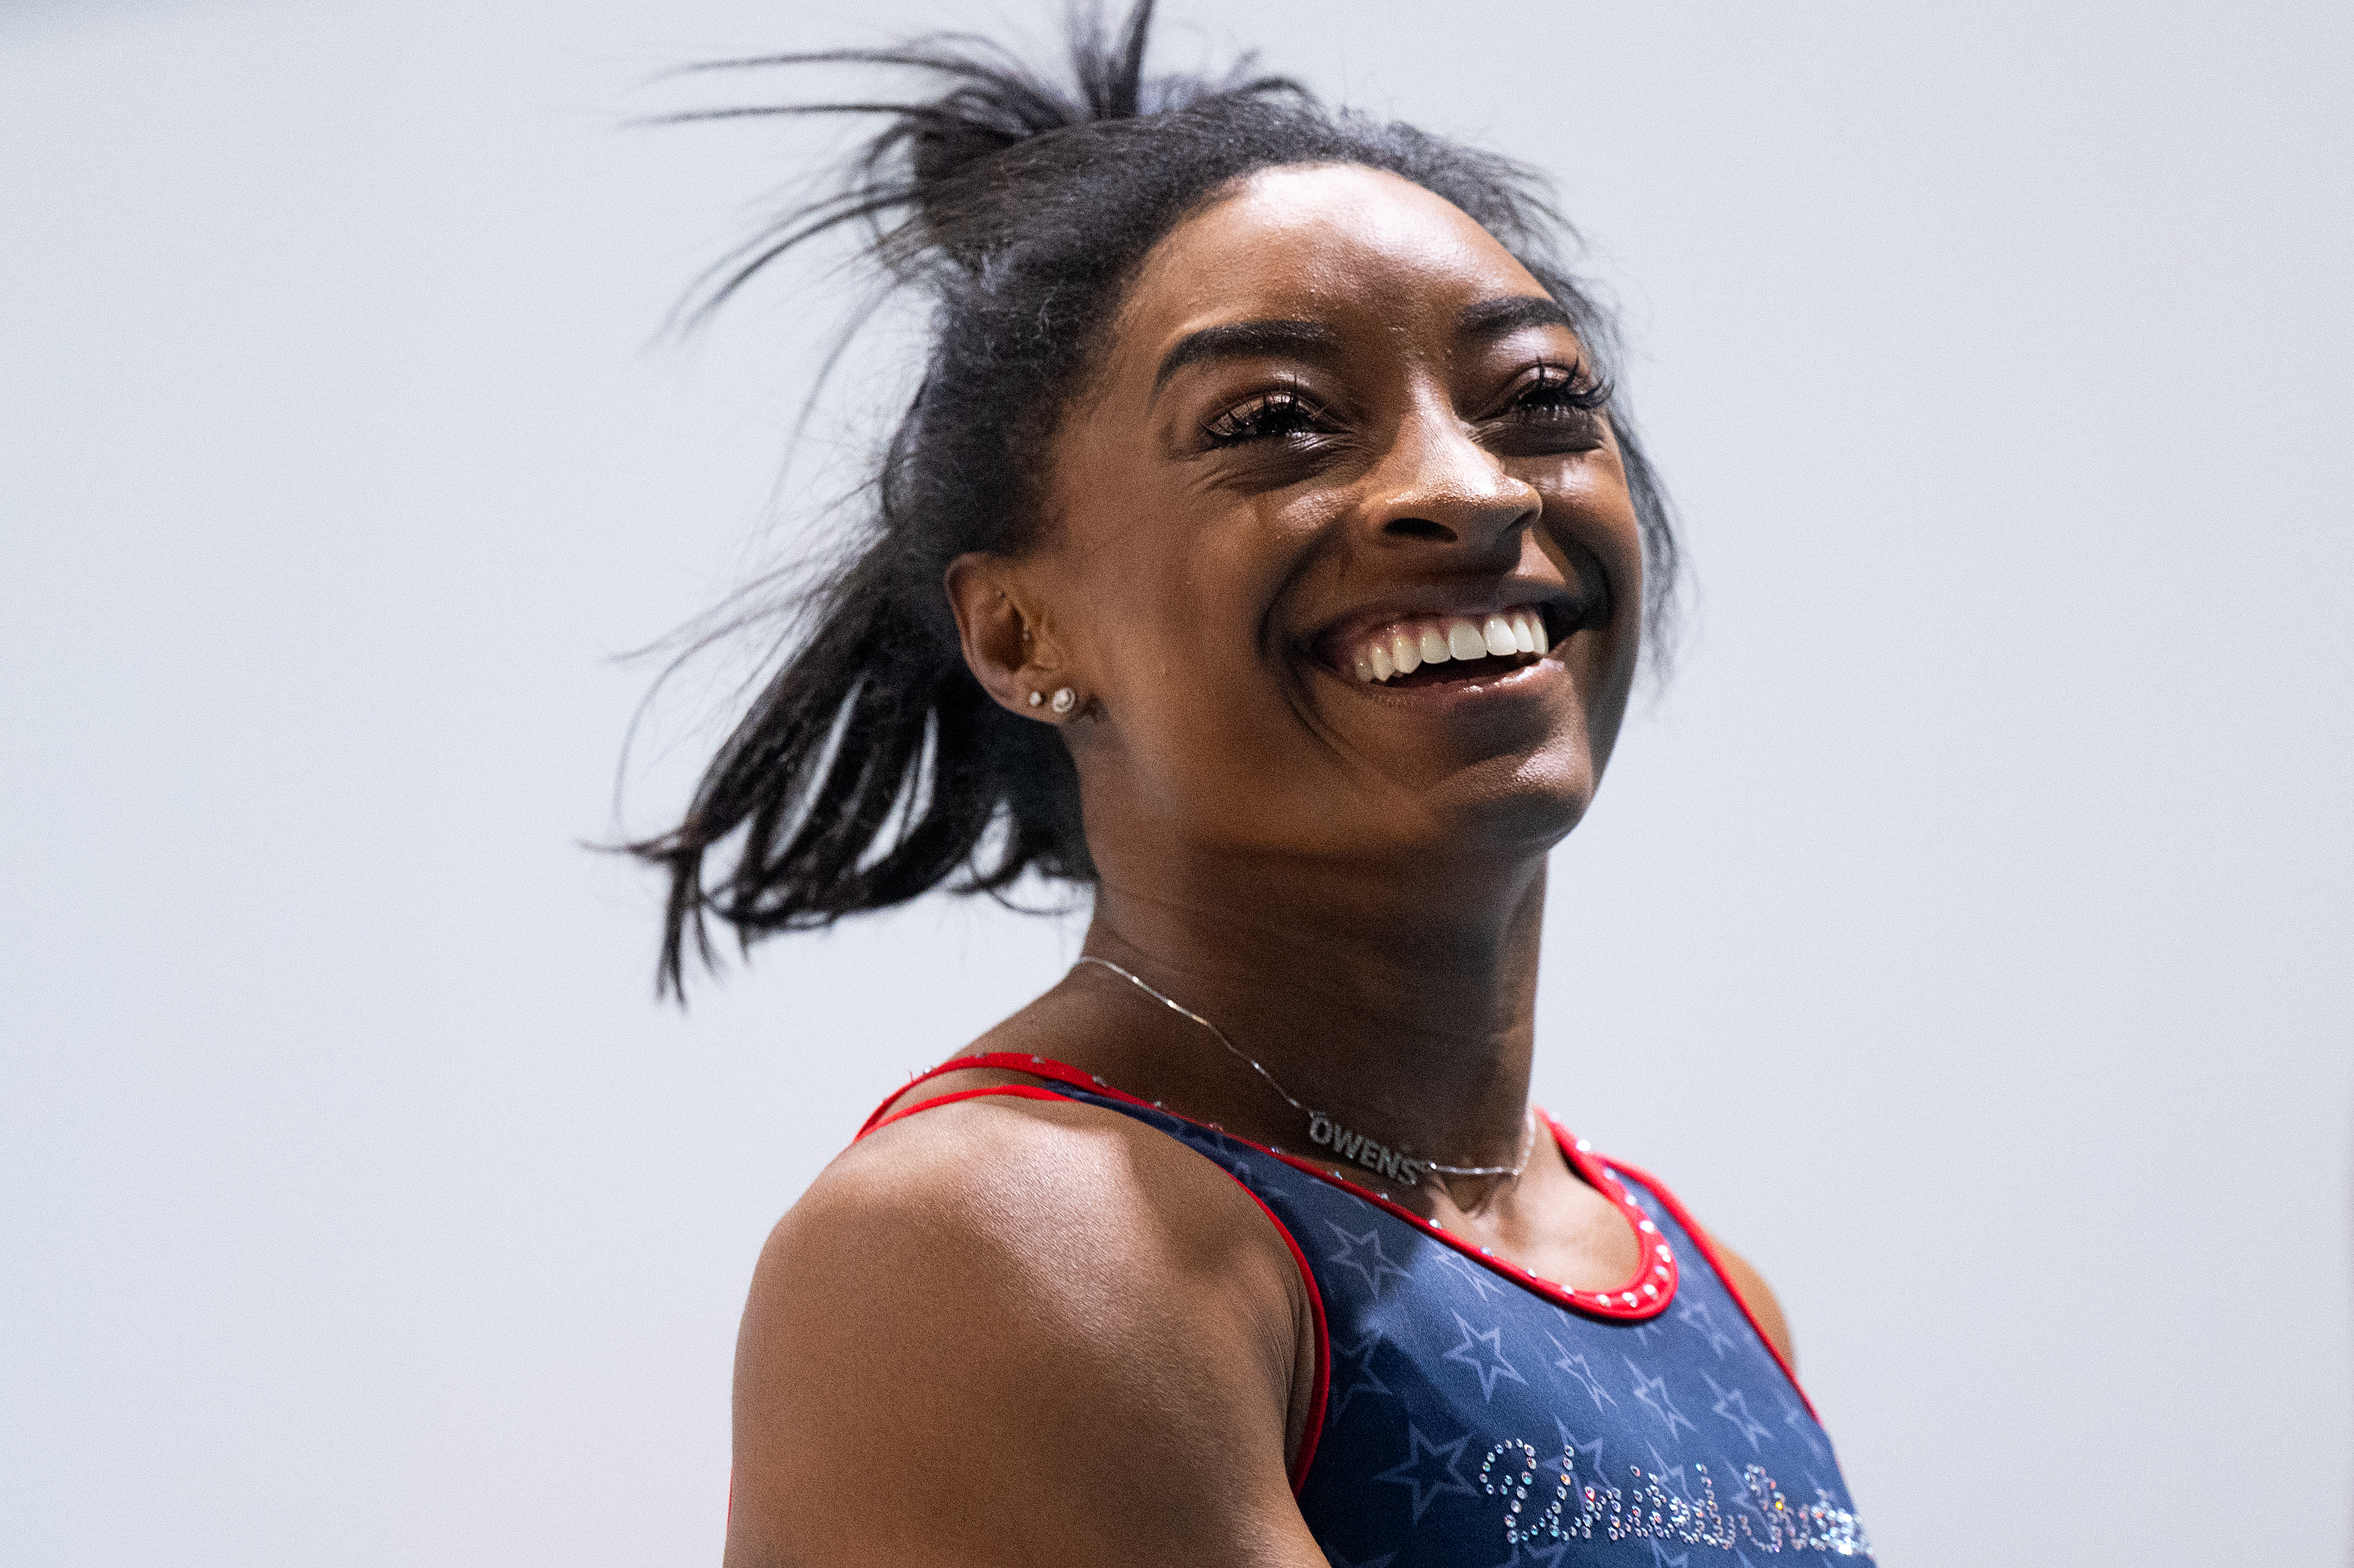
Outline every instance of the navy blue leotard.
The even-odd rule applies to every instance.
[[[1528,1562],[1549,1565],[1746,1565],[1789,1552],[1873,1560],[1829,1441],[1808,1400],[1727,1283],[1705,1238],[1664,1188],[1639,1172],[1596,1156],[1549,1122],[1573,1170],[1621,1209],[1644,1246],[1641,1272],[1611,1292],[1569,1291],[1469,1245],[1372,1190],[1333,1179],[1329,1169],[1187,1120],[1048,1059],[1002,1054],[960,1059],[936,1071],[1007,1067],[1043,1081],[953,1093],[870,1121],[867,1129],[938,1103],[993,1094],[1073,1100],[1126,1114],[1178,1139],[1231,1174],[1273,1218],[1299,1260],[1318,1319],[1317,1397],[1292,1474],[1301,1515],[1334,1568],[1494,1568]]]

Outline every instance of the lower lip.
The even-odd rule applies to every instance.
[[[1420,706],[1447,706],[1540,696],[1550,691],[1557,681],[1565,680],[1568,673],[1556,650],[1531,663],[1492,677],[1400,687],[1379,682],[1363,682],[1331,670],[1320,662],[1318,667],[1353,691],[1394,704],[1409,704]]]

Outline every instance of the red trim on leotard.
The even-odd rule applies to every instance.
[[[1299,1449],[1292,1460],[1288,1479],[1295,1495],[1303,1488],[1320,1437],[1321,1425],[1329,1396],[1331,1352],[1328,1322],[1319,1287],[1305,1254],[1289,1229],[1267,1203],[1232,1171],[1225,1171],[1266,1216],[1283,1241],[1297,1267],[1310,1307],[1313,1332],[1311,1401]],[[904,1088],[883,1105],[856,1135],[857,1139],[912,1115],[940,1106],[981,1097],[1013,1097],[1069,1105],[1075,1103],[1067,1097],[1032,1085],[1006,1084],[957,1091],[929,1098],[885,1116],[888,1107],[907,1092]],[[951,1065],[917,1076],[909,1086],[943,1073],[976,1065],[969,1061]],[[1128,1100],[1096,1079],[1088,1086]],[[1076,1070],[1066,1068],[1062,1070],[1076,1078]]]
[[[1681,1264],[1616,1177],[1622,1171],[1650,1192],[1691,1237],[1807,1409],[1819,1423],[1820,1416],[1790,1363],[1764,1330],[1708,1234],[1665,1184],[1630,1162],[1592,1155],[1550,1115],[1543,1118],[1564,1158],[1588,1185],[1617,1205],[1634,1226],[1644,1261],[1633,1281],[1613,1292],[1572,1292],[1468,1244],[1404,1206],[1309,1161],[1124,1093],[1095,1075],[1047,1058],[1018,1053],[991,1053],[951,1061],[919,1075],[884,1103],[861,1128],[859,1136],[931,1106],[993,1093],[1039,1100],[1062,1097],[1028,1086],[1009,1085],[950,1093],[886,1116],[889,1107],[917,1085],[948,1073],[980,1068],[1013,1071],[1061,1083],[1140,1107],[1155,1109],[1258,1150],[1392,1213],[1471,1258],[1549,1299],[1593,1316],[1639,1321],[1659,1315],[1673,1299]],[[1256,1193],[1248,1193],[1275,1224],[1299,1267],[1315,1314],[1319,1351],[1312,1419],[1295,1468],[1294,1490],[1302,1484],[1319,1432],[1328,1390],[1329,1343],[1320,1294],[1298,1240]],[[1662,1265],[1667,1271],[1658,1297],[1632,1306],[1623,1304],[1641,1287],[1649,1271]]]
[[[1638,1268],[1633,1278],[1610,1291],[1571,1290],[1462,1240],[1435,1222],[1315,1162],[1239,1136],[1115,1088],[1100,1077],[1043,1056],[1016,1053],[989,1053],[950,1061],[917,1075],[884,1104],[861,1129],[860,1137],[889,1119],[884,1113],[916,1085],[948,1073],[981,1068],[1012,1071],[1060,1083],[1142,1108],[1152,1108],[1276,1158],[1308,1175],[1375,1204],[1469,1258],[1547,1299],[1585,1314],[1622,1321],[1645,1321],[1664,1312],[1674,1297],[1681,1265],[1649,1218],[1601,1161],[1585,1153],[1558,1123],[1544,1118],[1566,1161],[1591,1188],[1617,1206],[1635,1234],[1640,1251]]]
[[[1808,1412],[1819,1424],[1821,1419],[1791,1365],[1764,1329],[1728,1268],[1721,1253],[1705,1230],[1667,1187],[1648,1172],[1625,1161],[1611,1160],[1604,1163],[1635,1179],[1652,1193],[1692,1239]]]
[[[917,1113],[936,1107],[982,1097],[1023,1098],[1069,1104],[1068,1097],[1031,1085],[999,1085],[952,1092],[925,1100],[886,1116],[881,1116],[861,1129],[859,1137]]]
[[[1311,1401],[1299,1452],[1295,1455],[1288,1481],[1296,1496],[1304,1487],[1319,1442],[1329,1395],[1331,1355],[1329,1328],[1320,1289],[1307,1257],[1290,1229],[1257,1193],[1245,1185],[1242,1190],[1264,1213],[1286,1244],[1299,1271],[1311,1308],[1315,1351]]]

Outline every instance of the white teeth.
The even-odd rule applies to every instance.
[[[1394,627],[1376,635],[1351,661],[1355,679],[1367,683],[1383,683],[1428,664],[1490,657],[1509,658],[1547,651],[1543,619],[1534,608],[1521,608],[1477,618],[1462,617]]]
[[[1395,669],[1399,674],[1410,673],[1425,662],[1419,640],[1412,634],[1402,630],[1392,634],[1389,646],[1391,656]]]

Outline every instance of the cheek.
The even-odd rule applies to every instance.
[[[1579,542],[1610,570],[1613,592],[1638,590],[1641,569],[1641,531],[1623,467],[1615,448],[1596,452],[1539,482],[1546,500],[1547,527],[1564,542]]]
[[[1333,759],[1328,740],[1309,719],[1301,684],[1311,678],[1277,629],[1283,591],[1318,535],[1321,521],[1304,505],[1285,509],[1271,504],[1228,506],[1221,514],[1187,519],[1168,547],[1139,548],[1140,540],[1106,551],[1093,630],[1114,721],[1101,729],[1091,785],[1126,797],[1161,824],[1193,823],[1192,832],[1222,837],[1262,818],[1284,820],[1283,833],[1299,832],[1288,801],[1330,797]]]
[[[1607,634],[1585,652],[1586,662],[1597,671],[1619,664],[1629,681],[1639,649],[1646,585],[1646,564],[1641,527],[1614,452],[1562,476],[1557,486],[1547,487],[1544,527],[1549,549],[1565,570],[1590,580],[1597,570],[1610,597],[1611,620]],[[1598,690],[1587,693],[1591,699],[1604,699],[1608,693]]]
[[[1101,567],[1084,590],[1099,644],[1130,703],[1191,705],[1208,696],[1225,702],[1247,699],[1246,684],[1267,685],[1268,673],[1285,663],[1289,650],[1276,645],[1273,618],[1283,590],[1326,523],[1318,506],[1187,500],[1193,504],[1172,506],[1158,516],[1138,516],[1126,537],[1103,537],[1094,556]]]

